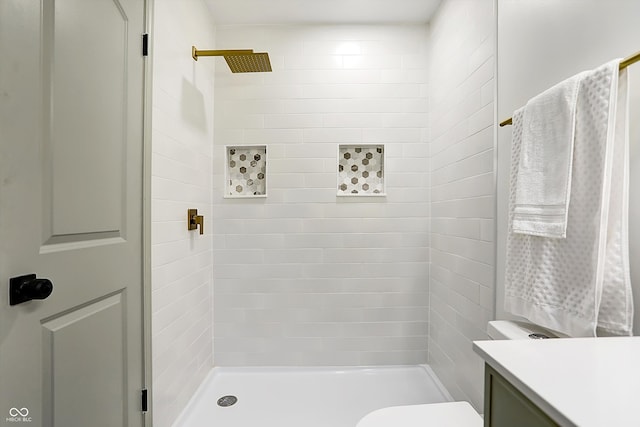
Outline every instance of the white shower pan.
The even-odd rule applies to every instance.
[[[173,427],[203,427],[207,426],[242,427],[258,426],[265,427],[354,427],[360,419],[371,411],[390,406],[445,402],[453,400],[427,365],[413,366],[357,368],[216,368],[212,370]],[[238,401],[230,406],[218,406],[218,400],[233,395]],[[230,404],[234,398],[225,398],[222,403]]]

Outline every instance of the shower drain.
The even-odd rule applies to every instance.
[[[231,395],[227,395],[222,397],[218,399],[217,404],[222,407],[228,407],[234,405],[237,401],[238,400],[236,396]]]

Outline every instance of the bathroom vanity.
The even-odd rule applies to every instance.
[[[475,341],[473,350],[485,360],[485,427],[537,427],[560,426],[598,427],[611,426],[619,427],[640,425],[640,337],[618,338],[585,338],[528,340]]]

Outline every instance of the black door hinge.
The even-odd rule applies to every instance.
[[[148,33],[143,34],[142,52],[143,56],[148,56]]]
[[[141,394],[141,408],[142,412],[147,412],[148,410],[148,393],[147,389],[142,389]]]

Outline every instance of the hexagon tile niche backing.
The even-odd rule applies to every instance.
[[[385,195],[384,181],[384,145],[339,145],[338,154],[338,195],[359,196],[381,196]]]
[[[226,164],[227,188],[225,192],[225,197],[266,197],[266,146],[226,146]]]

